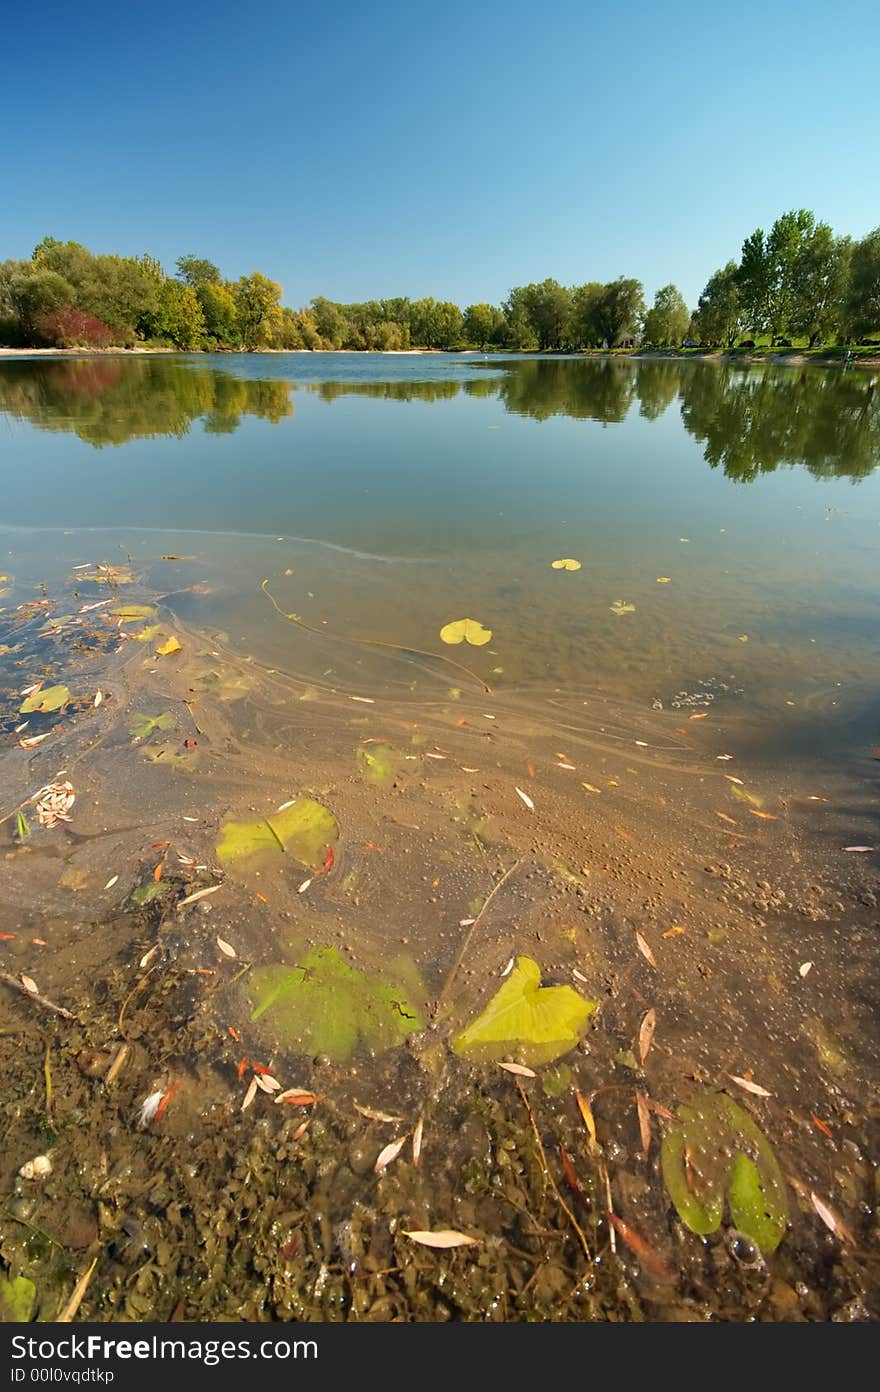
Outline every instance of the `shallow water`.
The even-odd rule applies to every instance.
[[[573,1318],[861,1318],[877,1297],[869,1258],[877,1065],[875,856],[844,849],[876,838],[876,558],[880,408],[869,374],[691,364],[298,355],[265,359],[103,359],[0,363],[0,447],[5,483],[0,624],[3,964],[81,1017],[49,1040],[97,1151],[59,1124],[53,1153],[60,1180],[26,1219],[50,1232],[61,1201],[97,1206],[104,1281],[88,1314],[107,1319],[133,1298],[106,1197],[109,1173],[156,1164],[182,1204],[188,1146],[269,1144],[266,1204],[279,1204],[277,1166],[297,1165],[299,1254],[281,1295],[267,1275],[258,1317]],[[646,1158],[633,1101],[639,1091],[672,1111],[710,1085],[730,1090],[757,1117],[791,1180],[788,1235],[754,1284],[717,1237],[704,1243],[676,1222],[659,1173],[657,1119]],[[575,1153],[587,1193],[572,1200],[601,1260],[575,1298],[584,1253],[551,1196],[514,1079],[449,1049],[520,956],[599,1005],[587,1031],[528,1083],[545,1147]],[[370,1047],[369,1022],[351,1050],[323,1031],[259,1008],[259,971],[283,962],[319,981],[328,960],[387,983],[402,1035],[392,1048]],[[309,859],[274,850],[224,863],[224,824],[278,825],[276,808],[303,796],[329,809],[337,828]],[[181,1248],[166,1289],[124,1306],[130,1316],[218,1317],[246,1308],[244,1288],[196,1300],[196,1234],[154,1235]],[[262,1091],[243,1114],[243,1055],[324,1098],[301,1140]],[[464,1253],[408,1265],[401,1228],[464,1227],[490,1241],[476,1287]],[[603,1181],[615,1207],[677,1274],[673,1294],[620,1244],[631,1305],[619,1303]],[[111,1122],[102,1085],[82,1095],[80,1028],[97,1051],[128,1049]],[[28,1082],[3,1183],[20,1200],[15,1172],[47,1121]],[[383,1144],[423,1117],[426,1162],[396,1161],[378,1178],[370,1168]],[[34,793],[65,778],[77,792],[69,823],[38,826]],[[56,713],[21,715],[24,688],[66,682],[71,699]],[[485,646],[443,644],[439,628],[469,616],[493,631]],[[856,1254],[818,1218],[811,1190],[856,1228]],[[42,1064],[31,1003],[11,995],[8,1014]],[[116,1222],[145,1223],[142,1187],[121,1185]],[[594,1099],[601,1153],[588,1146],[571,1087]],[[135,1124],[145,1094],[176,1088],[148,1134]],[[201,1183],[227,1199],[233,1163],[218,1151]],[[363,1299],[363,1273],[391,1269],[390,1233],[402,1272]],[[333,974],[318,1014],[329,1020],[348,988]],[[641,1024],[654,1008],[657,1040],[641,1059]],[[512,1191],[502,1156],[522,1152],[524,1169]],[[438,1315],[441,1286],[454,1278],[461,1297]],[[403,1118],[398,1124],[365,1119],[354,1103]],[[181,650],[157,654],[172,633]]]

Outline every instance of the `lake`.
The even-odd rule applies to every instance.
[[[34,1224],[57,1238],[72,1206],[102,1249],[105,1281],[88,1318],[323,1318],[862,1318],[877,1297],[855,1233],[871,1206],[872,1089],[878,1081],[876,883],[879,658],[880,384],[872,371],[681,361],[341,354],[0,359],[0,769],[0,927],[19,1100],[16,1145],[37,1147],[49,1117],[58,1182],[38,1202],[11,1168],[22,1242]],[[266,1289],[256,1298],[229,1236],[246,1220],[233,1178],[248,1172],[262,1207],[248,1217]],[[206,1283],[197,1213],[214,1206],[225,1292]],[[400,1234],[436,1229],[471,1235],[476,1245],[437,1252]],[[117,1165],[116,1203],[136,1234],[114,1229],[104,1210]],[[33,1087],[54,1055],[54,1112]],[[134,1281],[135,1260],[151,1251],[156,1279]],[[737,1154],[754,1170],[729,1180]],[[275,1073],[290,1104],[272,1102]],[[598,1132],[589,1138],[575,1089]]]

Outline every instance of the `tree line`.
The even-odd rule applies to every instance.
[[[346,305],[318,296],[299,311],[282,304],[282,287],[258,270],[230,282],[211,261],[189,254],[178,259],[173,277],[152,256],[95,255],[77,242],[44,238],[29,260],[0,261],[0,343],[15,346],[132,347],[139,343],[190,351],[328,350],[501,349],[554,352],[641,346],[676,349],[687,343],[726,348],[768,337],[771,344],[853,342],[880,335],[880,227],[860,240],[835,235],[830,226],[803,209],[782,214],[767,233],[757,228],[744,242],[739,261],[730,260],[710,277],[692,313],[674,284],[663,286],[647,307],[642,283],[633,277],[566,287],[553,279],[513,288],[500,306],[477,302],[462,309],[453,302],[402,297]]]

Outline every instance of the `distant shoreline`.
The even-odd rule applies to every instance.
[[[528,358],[565,359],[624,359],[640,361],[677,361],[729,362],[750,365],[765,363],[793,366],[845,366],[841,352],[810,352],[800,349],[768,349],[755,351],[729,350],[644,350],[638,349],[584,350],[565,353],[491,349],[491,356],[506,359]],[[330,355],[339,353],[354,357],[423,356],[482,359],[490,355],[477,350],[446,350],[422,348],[405,350],[299,349],[264,349],[247,352],[192,350],[184,351],[168,347],[138,345],[131,348],[118,347],[98,348],[21,348],[0,346],[0,358],[79,358],[161,356],[198,357],[314,355],[318,353]],[[880,367],[880,354],[861,354],[855,350],[847,365],[873,368]]]

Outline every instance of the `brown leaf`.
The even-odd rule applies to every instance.
[[[762,819],[769,820],[777,820],[778,818],[773,814],[767,813],[754,808],[749,808],[748,810],[750,814]]]
[[[644,1267],[660,1280],[671,1282],[676,1278],[654,1249],[637,1231],[615,1214],[608,1212],[607,1217],[628,1248],[641,1262]]]
[[[637,1089],[635,1093],[643,1157],[647,1158],[651,1142],[651,1130],[650,1115],[645,1094]]]
[[[28,992],[35,995],[39,994],[37,985],[36,984],[31,977],[22,973],[19,977],[20,982]]]
[[[823,1199],[813,1191],[810,1191],[810,1200],[818,1215],[829,1229],[838,1239],[856,1247],[856,1239],[850,1228],[844,1222],[840,1215]]]
[[[640,932],[636,931],[635,935],[638,948],[642,954],[652,967],[656,969],[657,965],[654,955],[649,944]]]
[[[652,1006],[643,1017],[639,1031],[639,1049],[640,1061],[643,1066],[651,1047],[656,1027],[657,1020],[656,1009]]]
[[[531,1078],[535,1078],[537,1075],[534,1071],[527,1067],[518,1063],[501,1061],[497,1066],[514,1075]]]
[[[275,1103],[285,1103],[298,1106],[311,1106],[321,1100],[323,1096],[304,1089],[293,1087],[277,1093],[273,1099]]]
[[[379,1154],[375,1163],[374,1168],[375,1173],[380,1173],[397,1158],[408,1137],[404,1136],[386,1145]]]
[[[404,1118],[400,1116],[391,1114],[363,1106],[353,1101],[353,1108],[361,1115],[370,1120],[391,1123],[401,1123]]]
[[[580,1197],[585,1197],[583,1188],[579,1180],[571,1159],[565,1149],[564,1145],[560,1144],[559,1151],[565,1177],[568,1184],[572,1191]]]
[[[591,1140],[593,1144],[597,1144],[597,1131],[594,1116],[591,1108],[587,1100],[580,1091],[575,1090],[575,1096],[578,1107]]]
[[[753,1095],[766,1098],[774,1095],[771,1092],[747,1078],[736,1075],[727,1074],[727,1076],[745,1091]]]

